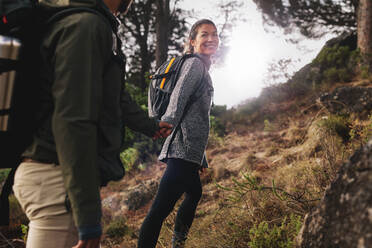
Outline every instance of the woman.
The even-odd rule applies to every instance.
[[[173,209],[178,199],[185,193],[185,198],[180,207],[177,214],[172,242],[172,248],[178,248],[183,247],[195,215],[195,211],[202,194],[202,189],[199,174],[207,165],[205,154],[209,131],[209,117],[213,92],[212,82],[208,72],[211,62],[211,56],[216,52],[219,42],[216,26],[211,20],[203,19],[198,21],[192,26],[185,49],[185,53],[191,53],[196,55],[186,60],[182,66],[179,78],[175,88],[172,93],[166,113],[162,116],[161,120],[171,123],[175,128],[180,121],[179,127],[175,129],[165,142],[160,153],[159,160],[167,163],[167,167],[161,180],[157,194],[150,210],[141,227],[138,248],[146,248],[155,247],[157,242],[163,221]],[[188,102],[190,98],[193,99],[190,104]]]

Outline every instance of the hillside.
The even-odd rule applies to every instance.
[[[322,198],[326,189],[336,176],[338,169],[357,149],[368,141],[372,134],[372,77],[362,71],[352,72],[347,64],[354,59],[352,52],[337,44],[337,48],[331,41],[319,54],[312,64],[304,67],[287,83],[266,88],[259,98],[250,100],[236,109],[227,111],[218,117],[225,128],[226,134],[222,135],[212,130],[207,151],[210,168],[201,176],[203,185],[203,194],[186,246],[190,248],[206,248],[227,247],[232,248],[255,247],[294,247],[294,239],[299,232],[305,216]],[[105,232],[101,247],[120,247],[131,248],[136,246],[140,226],[150,206],[159,180],[165,168],[164,163],[156,162],[142,170],[130,170],[122,181],[110,183],[101,193],[103,203]],[[157,247],[170,247],[171,234],[175,215],[175,210],[167,219],[163,226]],[[13,215],[13,227],[19,227],[19,223],[27,223],[17,210]],[[330,55],[338,54],[334,60],[345,58],[339,64],[328,60]],[[2,232],[9,235],[8,242],[14,242],[14,235],[10,232]],[[0,238],[0,245],[6,242]],[[345,73],[350,76],[344,78]]]
[[[272,113],[271,121],[257,122],[247,119],[245,124],[241,119],[239,125],[231,126],[228,134],[219,143],[209,147],[207,151],[210,167],[202,177],[203,185],[203,194],[186,248],[187,247],[246,247],[252,237],[263,231],[264,227],[257,228],[257,233],[252,234],[253,226],[264,222],[268,223],[271,230],[275,224],[282,229],[287,237],[279,237],[283,240],[293,238],[305,214],[318,202],[327,186],[334,177],[340,164],[348,159],[355,149],[366,141],[366,132],[371,132],[371,118],[350,117],[347,121],[349,127],[360,135],[345,142],[339,134],[332,128],[336,125],[343,125],[342,121],[332,116],[326,108],[316,104],[315,96],[309,95],[303,98],[265,106],[266,115]],[[150,205],[150,201],[138,210],[128,211],[122,216],[120,209],[116,218],[125,218],[125,237],[105,238],[105,247],[135,247],[139,227]],[[136,184],[145,184],[149,180],[159,180],[165,164],[157,163],[143,172],[127,177],[121,182],[112,184],[102,191],[104,197]],[[175,214],[171,214],[162,229],[159,247],[169,247]],[[344,85],[350,87],[368,83],[364,80],[358,80],[344,84],[337,84],[337,88]],[[286,215],[285,225],[281,226]]]

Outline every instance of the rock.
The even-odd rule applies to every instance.
[[[154,180],[150,180],[143,183],[127,190],[129,191],[127,198],[124,202],[128,207],[129,210],[137,210],[145,205],[152,200],[156,193],[158,186],[158,181]]]
[[[332,92],[323,94],[319,99],[320,103],[328,109],[331,113],[336,114],[340,114],[353,112],[360,113],[365,112],[369,112],[372,108],[372,88],[362,87],[354,87],[346,86],[344,87],[340,87],[336,89]]]
[[[345,163],[340,169],[335,180],[326,191],[324,196],[319,205],[306,215],[303,226],[297,238],[297,245],[302,248],[348,248],[352,247],[359,248],[364,248],[371,247],[372,243],[372,143],[372,139],[368,144],[360,149],[351,157],[349,162]]]
[[[139,209],[144,206],[151,201],[154,197],[156,193],[158,186],[158,180],[148,180],[138,185],[131,187],[120,192],[115,193],[109,196],[102,200],[102,207],[108,210],[114,214],[111,215],[115,216],[121,215],[129,210],[134,211]]]
[[[326,42],[325,47],[332,47],[336,45],[339,46],[346,46],[350,48],[350,50],[355,50],[357,47],[357,37],[356,33],[352,32],[351,33],[347,32],[345,32],[343,33],[337,37],[331,39]]]

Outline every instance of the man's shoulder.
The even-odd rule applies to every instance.
[[[67,26],[77,26],[82,28],[83,29],[93,30],[99,28],[111,29],[108,21],[106,17],[98,12],[93,10],[91,11],[87,9],[82,9],[84,10],[76,11],[77,12],[72,11],[69,13],[64,14],[63,18],[60,18],[56,23],[60,24],[66,27]]]

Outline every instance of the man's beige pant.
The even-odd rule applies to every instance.
[[[73,221],[71,212],[67,211],[65,203],[66,192],[63,183],[62,172],[60,167],[53,164],[49,164],[29,162],[24,162],[18,168],[15,175],[15,179],[13,189],[15,195],[30,221],[26,248],[64,248],[71,247],[77,244],[78,240],[78,233]]]

